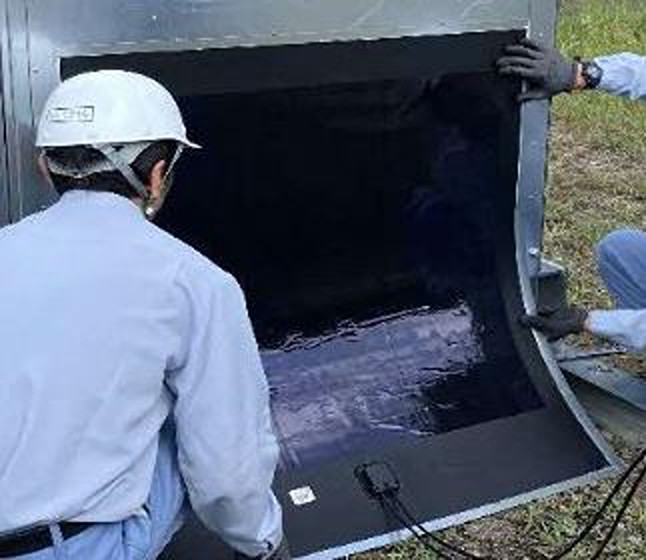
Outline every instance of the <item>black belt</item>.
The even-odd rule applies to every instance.
[[[0,537],[0,558],[9,558],[28,554],[54,546],[54,543],[49,527],[36,527],[36,528],[14,533]],[[64,540],[69,539],[89,528],[93,526],[93,523],[81,523],[63,522],[58,524]]]

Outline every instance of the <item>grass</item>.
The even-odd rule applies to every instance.
[[[562,5],[559,32],[559,43],[562,50],[572,56],[578,55],[587,58],[609,53],[626,52],[646,53],[646,3],[642,0],[566,0]],[[578,135],[582,133],[594,148],[617,153],[623,156],[642,157],[646,152],[646,110],[638,104],[607,95],[583,94],[557,98],[554,105],[556,121]]]
[[[606,307],[610,303],[596,276],[594,264],[594,245],[612,230],[625,227],[642,227],[646,222],[646,169],[642,164],[646,155],[646,105],[598,93],[584,93],[560,97],[555,100],[553,114],[554,120],[549,180],[547,192],[546,255],[567,266],[571,272],[570,279],[571,297],[575,302],[592,307]],[[585,57],[627,51],[646,53],[646,3],[642,0],[570,0],[563,3],[559,33],[559,42],[564,52]]]
[[[606,307],[611,304],[595,273],[594,245],[612,230],[624,227],[644,227],[646,219],[646,105],[619,99],[599,93],[586,93],[559,97],[554,103],[550,171],[547,192],[545,255],[563,264],[570,270],[570,296],[573,301],[589,307]],[[473,551],[490,554],[498,560],[543,559],[559,549],[560,544],[575,535],[609,490],[611,482],[603,482],[449,531],[445,536],[470,547]],[[646,54],[646,0],[563,0],[559,32],[559,44],[566,53],[587,57],[626,51]],[[644,560],[646,556],[646,493],[642,492],[640,501],[631,508],[616,538],[604,557],[622,560]],[[363,560],[434,560],[435,556],[410,541],[395,548],[359,556]],[[590,548],[583,548],[568,558],[582,560],[590,557]],[[629,457],[634,451],[621,442],[615,442],[619,452]]]

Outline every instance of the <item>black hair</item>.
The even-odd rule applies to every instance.
[[[102,192],[109,192],[129,198],[140,196],[119,171],[109,171],[96,173],[82,178],[75,178],[51,173],[52,181],[57,192],[61,195],[70,190],[82,190]],[[138,178],[146,185],[149,181],[151,172],[156,164],[160,161],[165,161],[169,165],[174,158],[178,148],[177,141],[163,140],[154,143],[143,151],[131,165],[131,167]],[[104,155],[96,149],[86,146],[72,146],[74,147],[52,148],[46,150],[47,157],[58,164],[82,169],[104,159]]]

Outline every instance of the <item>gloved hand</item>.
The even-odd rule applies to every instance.
[[[562,308],[554,312],[546,313],[533,316],[525,316],[521,319],[521,323],[525,326],[533,328],[543,333],[546,337],[548,341],[553,342],[571,334],[577,334],[582,333],[585,329],[585,323],[589,313],[580,307],[570,306],[572,307]]]
[[[238,552],[236,552],[234,556],[234,560],[291,560],[291,556],[287,540],[284,537],[283,539],[276,549],[268,556],[259,556],[254,558],[250,557]]]
[[[571,92],[575,87],[578,68],[578,63],[563,56],[558,50],[536,43],[529,39],[523,39],[519,45],[512,45],[505,48],[505,55],[496,62],[500,74],[518,77],[528,80],[532,86],[530,90],[519,96],[519,102],[546,99],[564,92]]]

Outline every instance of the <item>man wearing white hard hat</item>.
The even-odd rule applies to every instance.
[[[111,560],[154,559],[179,527],[188,506],[244,558],[290,558],[283,536],[281,509],[271,489],[278,453],[269,410],[268,389],[242,293],[234,278],[196,252],[149,222],[161,207],[172,180],[172,171],[183,149],[199,147],[188,140],[180,111],[171,94],[155,81],[140,75],[113,70],[80,75],[61,84],[46,102],[38,132],[41,170],[62,196],[58,204],[0,231],[0,266],[4,272],[0,295],[0,368],[4,385],[0,397],[0,558]]]

